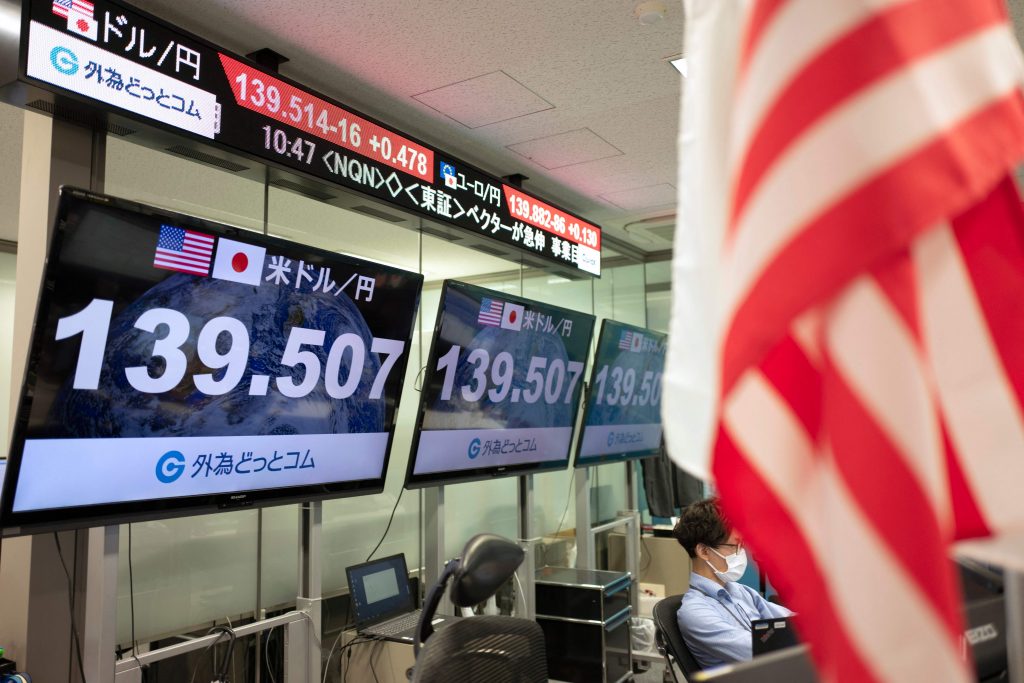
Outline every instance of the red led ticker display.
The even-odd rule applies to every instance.
[[[236,102],[240,105],[276,121],[282,121],[332,143],[429,182],[434,182],[434,158],[433,151],[346,110],[228,56],[220,52],[219,58],[231,85]]]
[[[503,185],[504,191],[510,214],[517,219],[579,245],[597,250],[601,249],[601,233],[600,229],[544,202],[507,185]]]
[[[464,229],[551,263],[600,276],[600,228],[502,181],[434,147],[415,140],[340,103],[181,30],[118,0],[99,0],[74,6],[75,22],[62,5],[51,0],[27,0],[21,79],[31,84],[198,140],[278,165],[375,198],[399,208]]]

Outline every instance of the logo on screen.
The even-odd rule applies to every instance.
[[[58,46],[53,49],[50,54],[50,59],[53,66],[57,71],[65,75],[71,76],[77,73],[79,69],[79,63],[77,55],[69,49],[65,47]]]
[[[469,459],[475,459],[479,455],[481,448],[481,442],[479,438],[475,438],[469,443],[468,454]]]
[[[157,462],[155,471],[157,479],[163,483],[168,484],[173,483],[181,476],[185,469],[185,456],[178,451],[170,451],[161,456]]]

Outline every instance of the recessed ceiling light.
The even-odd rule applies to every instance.
[[[685,57],[681,57],[669,60],[671,65],[685,78],[688,76],[688,72],[687,61]]]

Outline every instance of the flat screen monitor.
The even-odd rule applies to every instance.
[[[433,340],[423,382],[420,407],[405,486],[421,487],[567,467],[595,318],[591,315],[450,280],[444,283]]]
[[[606,319],[602,325],[585,402],[582,433],[578,441],[575,467],[581,467],[657,455],[660,451],[662,436],[662,421],[660,413],[662,377],[666,352],[667,334]]]
[[[3,491],[2,522],[7,535],[214,511],[222,509],[382,491],[422,282],[418,274],[127,201],[65,188],[61,194],[40,296]]]

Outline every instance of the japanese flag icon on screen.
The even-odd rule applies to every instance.
[[[72,0],[71,7],[67,15],[67,26],[68,30],[88,38],[93,41],[97,41],[98,23],[94,18],[94,7],[92,3],[87,0]]]
[[[517,331],[521,330],[524,311],[524,306],[510,303],[505,303],[503,310],[501,325],[502,328]]]
[[[266,252],[265,248],[239,242],[221,237],[218,241],[216,255],[213,266],[212,277],[256,286],[260,286]]]

